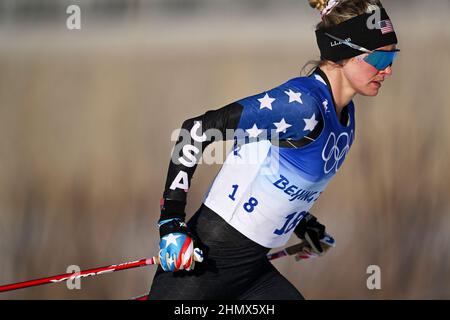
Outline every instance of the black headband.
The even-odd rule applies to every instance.
[[[376,12],[366,13],[352,18],[332,27],[320,30],[316,30],[316,36],[321,55],[321,59],[336,62],[345,59],[351,58],[359,55],[363,52],[352,48],[326,35],[328,33],[336,37],[350,42],[370,50],[374,50],[380,47],[393,44],[397,44],[397,38],[391,21],[384,8],[380,8],[380,21],[376,21]]]

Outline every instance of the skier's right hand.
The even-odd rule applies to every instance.
[[[195,261],[202,262],[203,258],[203,253],[201,249],[195,247],[194,238],[187,226],[182,220],[176,218],[162,221],[158,224],[160,229],[160,235],[161,239],[159,245],[160,248],[158,257],[159,257],[160,264],[163,270],[172,272],[180,270],[193,270],[195,265]]]
[[[299,223],[295,228],[294,233],[301,239],[306,241],[311,249],[313,254],[315,254],[319,256],[323,256],[330,248],[335,247],[335,240],[325,231],[326,227],[322,224],[317,221],[317,218],[308,212]]]

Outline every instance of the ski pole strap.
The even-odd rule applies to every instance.
[[[159,226],[159,230],[160,236],[161,238],[167,234],[179,232],[190,236],[191,238],[195,238],[191,232],[190,231],[185,222],[177,218],[173,218],[175,219],[170,219],[163,223]]]

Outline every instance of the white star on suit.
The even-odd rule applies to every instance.
[[[291,103],[295,101],[300,103],[303,104],[301,97],[302,94],[299,92],[295,92],[290,89],[289,90],[284,92],[289,96],[289,103]]]
[[[260,109],[268,108],[268,109],[272,110],[272,103],[277,99],[271,98],[266,92],[266,95],[262,98],[257,100],[260,102]]]
[[[181,236],[179,235],[170,234],[164,239],[166,240],[165,247],[166,248],[171,244],[177,245],[176,239],[177,239]]]
[[[280,121],[282,122],[274,123],[274,124],[277,128],[276,132],[278,133],[281,132],[286,133],[287,128],[293,126],[287,123],[286,122],[284,118]]]
[[[309,119],[302,119],[305,121],[306,125],[304,129],[302,130],[307,131],[313,131],[314,129],[318,123],[318,121],[314,118],[316,117],[314,113],[313,116]]]
[[[250,136],[250,138],[255,138],[259,136],[263,131],[264,130],[258,129],[258,128],[256,124],[254,124],[254,125],[251,129],[247,129],[246,132],[248,132]]]

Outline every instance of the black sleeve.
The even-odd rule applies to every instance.
[[[187,194],[192,177],[197,167],[197,163],[206,147],[214,141],[219,141],[221,136],[223,141],[226,136],[226,129],[236,129],[238,125],[242,112],[243,106],[235,102],[219,109],[208,111],[202,115],[194,118],[189,119],[183,122],[179,136],[174,148],[169,165],[165,187],[161,204],[161,214],[160,221],[172,218],[179,218],[184,219]]]

